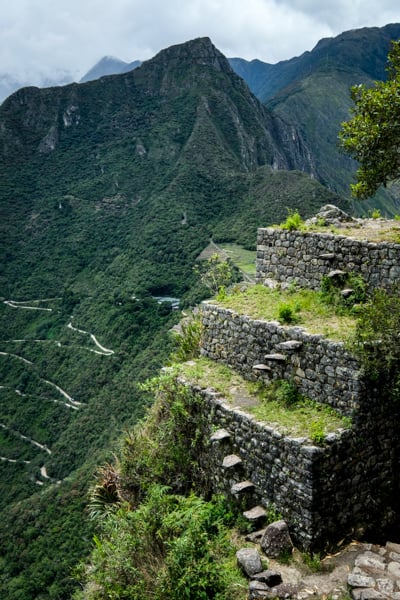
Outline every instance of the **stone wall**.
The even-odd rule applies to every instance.
[[[388,487],[393,478],[390,459],[391,450],[386,441],[387,429],[384,411],[381,406],[369,419],[362,418],[353,429],[329,435],[324,447],[316,447],[305,439],[297,439],[282,435],[271,427],[256,421],[252,416],[230,406],[221,396],[210,390],[193,389],[202,396],[198,415],[199,423],[207,439],[200,461],[207,480],[206,488],[240,500],[244,510],[259,503],[266,507],[273,506],[287,521],[295,543],[307,550],[316,550],[325,548],[328,542],[334,542],[360,528],[364,531],[383,519],[388,506]],[[254,489],[245,494],[235,494],[231,487],[242,481],[254,484]],[[365,440],[370,438],[372,426],[374,433],[373,439],[366,445]],[[218,429],[225,433],[221,436],[211,434]],[[236,460],[229,462],[224,459],[236,455]]]
[[[324,549],[328,542],[362,532],[380,531],[398,521],[400,513],[398,473],[400,439],[396,430],[400,417],[400,407],[391,400],[390,390],[372,383],[362,376],[360,365],[345,349],[343,344],[309,333],[301,327],[283,326],[278,323],[252,319],[211,303],[203,303],[201,310],[203,329],[201,353],[213,360],[229,365],[248,380],[294,380],[302,394],[329,405],[342,414],[352,416],[352,427],[327,436],[323,446],[316,447],[308,440],[291,438],[235,408],[212,390],[193,390],[203,398],[199,409],[199,424],[205,435],[204,452],[198,458],[203,468],[206,488],[229,495],[244,505],[258,503],[266,507],[273,505],[284,517],[296,542],[306,550]],[[386,242],[378,244],[360,241],[343,236],[267,228],[258,230],[257,265],[257,282],[265,284],[269,278],[287,285],[294,283],[306,288],[319,289],[322,276],[336,270],[361,274],[369,289],[391,286],[400,277],[400,245]]]
[[[201,353],[212,359],[229,365],[247,379],[283,379],[295,381],[301,393],[317,401],[328,404],[344,415],[351,415],[359,406],[364,390],[364,386],[357,361],[346,352],[342,343],[330,341],[321,335],[312,335],[299,327],[282,326],[278,323],[251,319],[210,303],[203,303],[201,310],[203,327],[202,346]]]
[[[257,249],[257,262],[256,279],[258,283],[263,283],[269,278],[285,284],[295,283],[304,288],[319,289],[322,276],[334,270],[338,270],[362,275],[369,289],[380,287],[387,288],[392,284],[398,281],[400,277],[400,244],[385,242],[375,243],[356,240],[346,236],[325,233],[290,231],[273,228],[262,228],[258,230]]]

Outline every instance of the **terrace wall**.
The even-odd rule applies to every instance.
[[[388,288],[400,279],[400,244],[385,242],[376,243],[358,240],[342,235],[323,233],[296,231],[290,231],[274,228],[258,228],[256,282],[263,283],[270,278],[284,284],[294,283],[304,288],[319,289],[322,276],[327,275],[334,270],[341,270],[347,273],[356,273],[362,276],[369,289],[379,287]]]

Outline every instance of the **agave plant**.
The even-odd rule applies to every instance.
[[[110,463],[107,463],[99,468],[96,475],[96,482],[91,488],[89,493],[90,497],[88,505],[88,511],[91,519],[101,520],[107,517],[109,513],[114,511],[121,506],[122,499],[120,493],[120,476],[118,468]]]

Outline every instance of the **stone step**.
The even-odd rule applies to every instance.
[[[341,292],[340,292],[343,298],[347,298],[353,294],[354,292],[354,290],[350,288],[346,288],[346,289],[341,290]]]
[[[295,351],[301,348],[303,344],[303,342],[298,340],[287,340],[287,341],[277,344],[277,349],[282,350],[291,351]]]
[[[228,455],[224,457],[223,462],[222,464],[223,468],[227,469],[237,467],[242,464],[242,459],[238,456],[234,454],[230,455]]]
[[[243,516],[249,521],[253,522],[262,519],[266,517],[266,511],[262,506],[258,505],[248,510],[244,512],[243,511]]]
[[[223,429],[219,429],[213,433],[210,438],[211,443],[212,442],[221,441],[227,439],[231,437],[231,435],[227,430]]]
[[[282,354],[278,353],[271,353],[273,354],[268,354],[264,356],[264,360],[269,361],[281,362],[285,362],[286,360],[286,356]]]
[[[232,485],[231,489],[231,493],[234,494],[240,494],[247,493],[253,491],[255,486],[254,485],[251,481],[246,480]]]
[[[261,364],[257,364],[252,367],[254,369],[252,370],[263,371],[272,371],[271,367],[267,366],[269,365]]]
[[[346,272],[343,271],[339,269],[335,270],[333,270],[328,273],[327,276],[328,278],[333,279],[340,278],[346,276]]]

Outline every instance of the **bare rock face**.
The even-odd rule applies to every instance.
[[[269,525],[266,529],[260,544],[262,549],[266,555],[272,558],[276,558],[288,552],[292,552],[293,545],[286,522],[282,520],[280,520]]]

